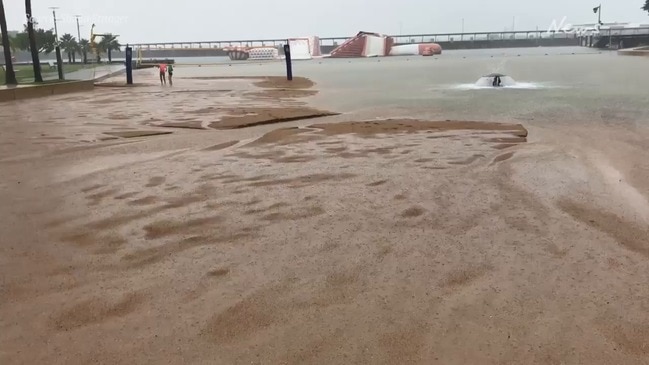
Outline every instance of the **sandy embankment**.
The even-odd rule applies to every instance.
[[[642,202],[629,214],[626,203],[603,211],[592,207],[623,196],[634,197],[632,184],[611,186],[615,172],[565,152],[560,145],[528,144],[526,128],[515,124],[402,120],[345,122],[307,121],[291,126],[212,131],[213,124],[231,116],[231,99],[251,107],[309,107],[279,88],[254,90],[237,83],[215,92],[223,80],[201,80],[192,89],[167,94],[143,88],[140,106],[129,106],[121,101],[121,89],[97,94],[86,102],[102,104],[90,126],[68,119],[52,127],[43,114],[16,128],[14,138],[33,142],[14,145],[14,156],[1,155],[0,167],[9,173],[1,185],[2,207],[2,318],[0,359],[4,363],[295,363],[595,363],[639,363],[648,356],[646,310],[648,268]],[[173,134],[95,142],[102,147],[77,149],[81,139],[99,138],[109,132],[145,131],[185,116],[208,130],[160,128]],[[60,134],[66,139],[34,144],[31,136]]]
[[[336,115],[336,113],[314,109],[302,103],[289,103],[292,105],[282,105],[276,101],[283,100],[293,100],[314,95],[318,92],[310,89],[314,86],[312,81],[298,76],[290,82],[281,77],[198,77],[185,79],[202,80],[248,80],[261,89],[245,93],[245,97],[257,101],[261,100],[263,105],[248,106],[244,105],[218,106],[204,108],[191,111],[187,114],[200,119],[204,116],[220,116],[218,120],[207,124],[202,120],[195,120],[163,123],[159,126],[167,127],[200,129],[212,128],[217,129],[234,129],[251,127],[260,125],[271,124]]]

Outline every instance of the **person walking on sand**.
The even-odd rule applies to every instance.
[[[168,77],[170,86],[173,86],[173,70],[174,72],[173,65],[171,64],[169,64],[167,68],[168,72]]]
[[[166,79],[167,65],[163,63],[162,63],[158,66],[159,68],[160,79],[161,85],[166,85]]]

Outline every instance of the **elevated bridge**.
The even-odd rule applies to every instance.
[[[497,48],[528,47],[579,46],[616,49],[634,47],[645,44],[649,44],[649,26],[639,27],[616,27],[612,26],[598,31],[578,32],[536,30],[520,31],[450,33],[391,35],[397,45],[416,43],[439,43],[444,50],[456,49]],[[145,58],[156,57],[181,57],[222,56],[226,55],[224,49],[234,47],[275,47],[279,48],[286,43],[287,39],[244,39],[240,40],[226,40],[138,43],[131,46],[140,50]],[[322,53],[327,54],[336,47],[352,37],[348,36],[320,38],[322,49]]]
[[[497,46],[498,41],[533,41],[521,43],[533,45],[537,43],[550,43],[554,40],[574,40],[570,43],[578,44],[576,35],[566,33],[558,31],[549,31],[533,30],[529,31],[452,33],[391,35],[395,39],[395,43],[400,44],[433,42],[443,44],[457,44],[458,48],[462,45],[469,46],[472,42],[493,43]],[[163,50],[186,49],[192,50],[201,49],[223,49],[231,47],[279,47],[286,43],[286,39],[245,39],[241,40],[190,41],[180,42],[159,42],[134,44],[131,46],[145,50]],[[324,49],[333,48],[351,38],[351,36],[319,38]]]
[[[641,45],[649,45],[649,26],[637,27],[623,27],[625,26],[616,27],[610,26],[612,27],[602,28],[597,32],[593,32],[592,34],[584,34],[580,36],[580,45],[588,47],[616,49],[621,49],[640,46]]]

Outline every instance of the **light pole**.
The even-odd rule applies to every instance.
[[[80,29],[79,19],[81,18],[81,15],[75,15],[77,27],[78,35],[77,41],[79,41],[81,40]]]
[[[399,23],[399,37],[401,37],[403,34],[403,23],[401,20]],[[402,39],[398,38],[397,37],[395,41],[397,45],[398,43],[399,45],[399,41]]]
[[[601,25],[602,27],[603,23],[601,20],[601,12],[602,14],[601,8],[602,8],[601,4],[597,7],[593,8],[593,11],[598,14],[598,31],[601,30]],[[613,46],[612,43],[612,29],[609,25],[609,47],[611,50]]]
[[[463,40],[464,33],[465,27],[465,20],[466,19],[462,18],[462,31],[461,40]]]
[[[598,28],[602,25],[601,16],[601,4],[597,7],[593,8],[593,11],[598,14]]]
[[[60,8],[57,7],[49,7],[49,9],[52,9],[54,23],[55,35],[55,43],[56,47],[55,47],[57,62],[57,68],[58,72],[59,80],[64,80],[64,76],[63,63],[61,55],[60,45],[58,35],[57,21],[56,14],[56,10]]]
[[[57,22],[56,15],[56,10],[60,8],[56,7],[49,7],[49,9],[52,9],[53,15],[54,24],[55,34],[55,38],[57,45],[59,41],[58,36]]]

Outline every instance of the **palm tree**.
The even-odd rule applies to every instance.
[[[75,55],[77,46],[76,40],[71,34],[65,33],[67,34],[62,35],[60,39],[60,47],[67,53],[69,61],[69,63],[73,63],[73,55]]]
[[[76,39],[73,38],[71,47],[72,49],[72,62],[75,63],[76,63],[76,53],[78,52],[79,48],[79,46]]]
[[[644,7],[642,9],[648,12],[649,12],[649,0],[646,0]]]
[[[111,63],[112,61],[112,57],[111,52],[114,50],[120,50],[121,45],[119,43],[116,36],[109,33],[104,35],[98,45],[100,51],[98,52],[100,53],[103,51],[107,52],[108,58],[108,62]]]
[[[37,45],[36,44],[36,38],[34,30],[34,19],[32,16],[31,0],[25,0],[25,9],[27,21],[27,28],[29,39],[30,49],[32,57],[32,61],[34,74],[34,78],[35,82],[41,82],[43,81]]]
[[[86,39],[80,39],[78,43],[78,48],[83,58],[83,63],[86,64],[88,63],[88,59],[87,57],[88,53],[90,50],[90,42]]]
[[[4,53],[5,61],[5,83],[8,85],[16,85],[17,83],[15,72],[13,66],[11,55],[11,46],[10,44],[4,7],[3,0],[0,0],[0,31],[2,38],[2,44]]]

